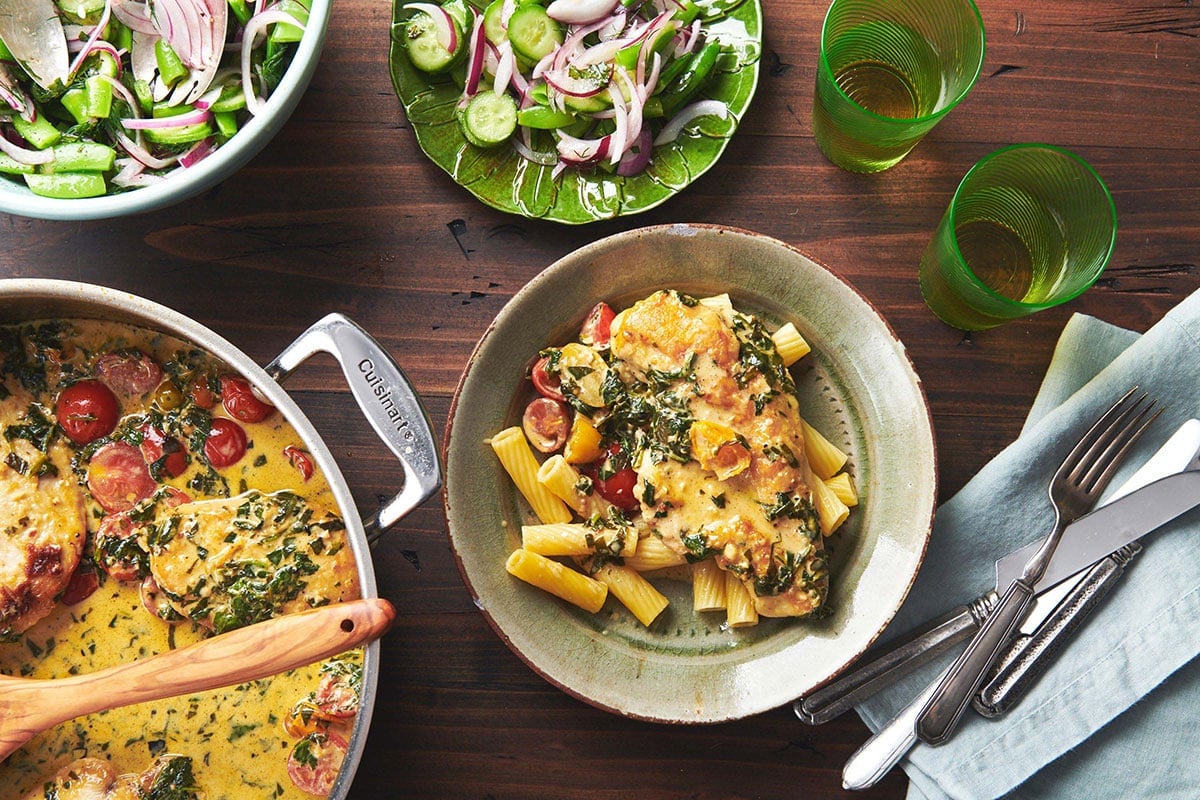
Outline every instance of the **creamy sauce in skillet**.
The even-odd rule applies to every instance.
[[[11,618],[10,642],[0,643],[0,673],[37,679],[89,672],[186,645],[211,635],[212,619],[183,620],[152,591],[143,591],[144,567],[139,571],[129,548],[110,556],[96,552],[96,535],[101,526],[155,504],[186,515],[187,503],[241,494],[250,488],[267,494],[287,490],[317,508],[336,509],[328,483],[303,452],[299,436],[276,410],[258,408],[227,381],[231,370],[181,341],[160,334],[114,323],[75,320],[22,326],[19,338],[11,328],[0,329],[0,374],[7,397],[0,401],[0,470],[36,483],[40,491],[69,484],[82,488],[86,506],[86,541],[81,558],[85,568],[95,560],[109,567],[97,570],[100,586],[84,598],[73,580],[62,598],[56,586],[50,614]],[[116,774],[144,772],[164,753],[190,757],[196,786],[206,799],[312,797],[307,791],[329,785],[340,761],[329,759],[329,740],[344,748],[357,706],[357,693],[346,688],[360,673],[361,650],[347,656],[241,686],[98,713],[66,723],[37,737],[0,764],[0,800],[44,797],[44,787],[59,770],[86,756],[107,761]],[[84,379],[111,385],[120,407],[115,431],[83,445],[70,439],[71,421],[54,424],[63,406],[61,389]],[[222,436],[235,424],[245,435],[243,454],[236,434],[215,451],[205,447],[216,435],[212,419],[225,419]],[[309,605],[358,596],[353,575],[334,597],[298,596]],[[145,446],[144,425],[156,426],[179,445]],[[40,416],[54,429],[44,437],[21,437]],[[109,460],[107,472],[88,467],[105,448],[123,457]],[[64,550],[56,568],[68,578],[77,560]],[[343,530],[336,527],[324,537],[349,553]],[[128,476],[145,468],[154,474],[152,484],[143,486]],[[323,588],[332,585],[324,573],[301,579]],[[131,472],[124,459],[131,453],[138,466]],[[63,511],[63,529],[71,527],[69,509]],[[301,717],[291,713],[306,698]]]

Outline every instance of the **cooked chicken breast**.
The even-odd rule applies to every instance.
[[[9,639],[26,630],[51,611],[59,594],[66,588],[80,560],[86,539],[85,497],[71,474],[68,454],[63,448],[50,447],[50,455],[43,455],[22,439],[0,440],[0,640]],[[21,420],[29,398],[12,395],[3,403],[4,418]]]
[[[186,503],[171,508],[161,503],[152,524],[144,526],[138,534],[150,557],[150,573],[171,606],[182,615],[219,633],[283,614],[359,597],[355,564],[341,518],[288,491],[266,494],[255,490],[234,497]]]
[[[765,616],[803,616],[811,613],[823,604],[829,584],[822,539],[809,487],[814,479],[807,461],[798,405],[793,393],[772,385],[744,341],[754,336],[734,330],[738,318],[706,305],[684,300],[675,292],[658,292],[623,312],[613,329],[612,352],[621,361],[622,379],[657,385],[657,403],[688,419],[686,462],[646,448],[636,466],[639,480],[634,494],[642,499],[643,515],[670,548],[693,558],[713,556],[719,566],[739,576],[753,595],[757,612]]]

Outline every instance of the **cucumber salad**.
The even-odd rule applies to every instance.
[[[464,138],[471,144],[485,149],[509,143],[525,160],[553,168],[553,177],[569,168],[598,169],[624,176],[638,175],[650,164],[654,147],[674,141],[687,124],[702,116],[729,117],[730,111],[723,102],[702,98],[702,91],[713,76],[723,49],[721,43],[708,35],[706,24],[713,15],[694,0],[507,0],[494,0],[481,11],[462,0],[447,0],[440,5],[416,1],[403,6],[413,12],[398,32],[413,66],[432,75],[447,75],[463,87],[456,117]]]
[[[86,198],[133,189],[164,180],[173,170],[190,168],[228,140],[257,112],[288,68],[308,20],[309,0],[41,0],[0,0],[0,173],[25,183],[34,194],[57,198]]]

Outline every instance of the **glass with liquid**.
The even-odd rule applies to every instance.
[[[1020,144],[1001,149],[983,158],[965,175],[920,263],[920,286],[926,302],[939,318],[956,328],[979,331],[1066,302],[1093,285],[1109,261],[1116,238],[1116,212],[1111,196],[1097,173],[1079,157],[1062,148],[1038,144]]]
[[[827,13],[822,33],[813,112],[814,135],[820,149],[834,164],[853,172],[876,172],[897,164],[966,94],[980,74],[984,56],[984,31],[979,13],[972,0],[835,0]]]

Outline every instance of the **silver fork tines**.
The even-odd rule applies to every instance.
[[[969,643],[966,649],[944,674],[916,721],[916,737],[929,744],[938,745],[948,740],[963,713],[1001,652],[1027,614],[1034,595],[1034,585],[1045,571],[1066,525],[1091,509],[1130,448],[1160,413],[1144,393],[1133,399],[1139,388],[1135,387],[1128,392],[1094,424],[1071,451],[1050,481],[1049,496],[1055,510],[1054,525],[1043,543],[1025,566],[1021,576],[1010,585],[991,614]]]

